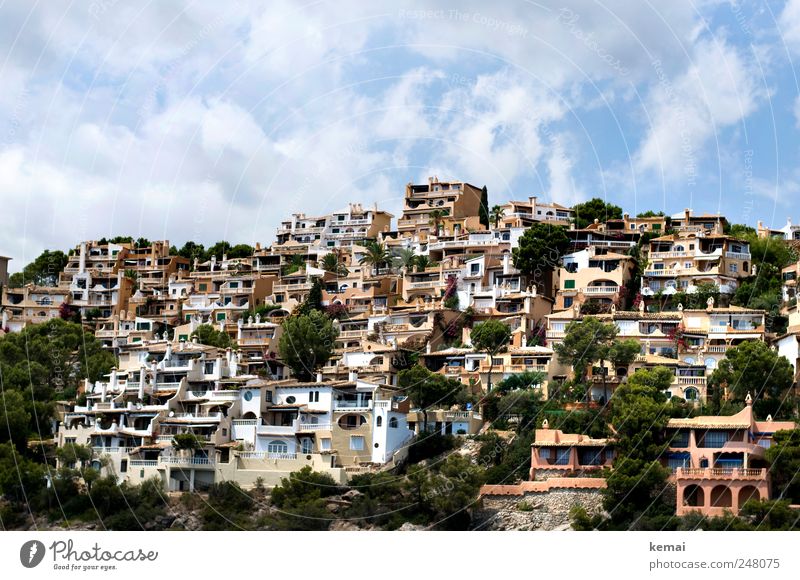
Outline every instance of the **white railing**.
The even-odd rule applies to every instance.
[[[652,259],[657,259],[678,258],[689,257],[693,255],[686,251],[669,251],[667,252],[650,252],[649,257]]]
[[[592,295],[618,294],[619,290],[619,286],[592,286],[588,287],[585,287],[580,290],[585,294]]]
[[[329,423],[300,423],[298,426],[298,431],[307,431],[330,430],[333,426]]]
[[[406,286],[409,289],[432,288],[441,287],[445,286],[445,282],[438,280],[429,280],[431,281],[419,282],[415,282],[407,283]]]
[[[157,460],[134,460],[129,460],[129,466],[134,467],[155,467],[159,464]]]
[[[241,452],[237,455],[243,459],[274,459],[293,460],[297,459],[297,453],[285,453],[263,452]]]
[[[181,457],[175,456],[163,457],[158,458],[160,462],[172,465],[213,465],[214,463],[211,459],[203,457]]]
[[[301,283],[297,284],[281,284],[273,286],[273,292],[298,291],[310,290],[312,287],[312,283]]]
[[[92,447],[93,451],[98,454],[107,454],[122,453],[127,454],[131,452],[136,447]]]
[[[664,269],[655,269],[653,270],[647,270],[643,273],[645,277],[673,277],[676,275],[676,271],[672,270]]]
[[[724,353],[727,351],[728,347],[724,345],[712,345],[706,347],[706,351],[710,353]]]
[[[699,377],[679,376],[678,379],[679,384],[684,385],[706,385],[707,380],[706,377]]]
[[[259,419],[232,419],[232,425],[237,426],[255,426],[259,424]]]
[[[726,252],[725,255],[728,258],[742,260],[751,260],[751,254],[747,253],[735,252]]]
[[[296,424],[287,426],[271,425],[258,425],[256,431],[257,435],[290,435],[296,433]]]

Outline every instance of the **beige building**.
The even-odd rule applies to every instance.
[[[406,187],[403,214],[399,219],[397,229],[401,236],[428,235],[437,235],[438,224],[432,224],[430,215],[433,210],[440,210],[451,218],[458,219],[479,215],[481,199],[481,189],[470,184],[462,182],[444,182],[435,177],[430,177],[427,184],[415,184],[409,183]]]
[[[10,288],[3,285],[0,295],[0,310],[2,318],[0,329],[7,329],[12,332],[19,332],[29,324],[42,323],[59,317],[62,304],[69,304],[70,292],[64,288],[52,287],[41,287],[29,284],[20,288]]]
[[[569,226],[574,216],[573,210],[554,202],[550,203],[540,201],[537,196],[530,196],[527,201],[510,201],[502,205],[503,216],[497,227],[506,228],[522,228],[527,227],[537,222],[546,222],[555,225]]]
[[[649,248],[648,264],[642,276],[642,296],[651,297],[659,293],[668,295],[681,291],[692,293],[699,284],[712,284],[718,287],[722,293],[729,294],[733,293],[742,279],[752,275],[752,260],[749,243],[725,235],[700,231],[683,231],[670,235],[652,239]]]
[[[576,304],[582,304],[590,300],[609,306],[613,304],[620,306],[622,289],[629,283],[635,274],[636,264],[634,259],[630,256],[594,246],[591,246],[583,250],[564,256],[558,273],[559,287],[554,307],[556,311],[571,308]]]

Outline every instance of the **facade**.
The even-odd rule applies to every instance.
[[[406,187],[403,212],[398,221],[397,230],[401,236],[436,236],[443,227],[443,223],[432,223],[430,215],[434,210],[438,210],[450,218],[478,218],[481,199],[481,189],[465,182],[447,182],[441,181],[436,177],[430,177],[427,184],[415,184],[409,183]],[[472,225],[477,229],[483,229],[478,220],[473,220]]]
[[[746,407],[734,416],[703,416],[686,419],[670,419],[668,426],[668,437],[671,442],[664,463],[671,469],[677,488],[677,515],[682,516],[694,510],[708,516],[721,516],[726,510],[736,514],[748,499],[770,499],[769,466],[765,454],[776,431],[795,429],[795,422],[773,421],[770,416],[764,421],[757,421],[753,415],[752,401],[748,395]]]
[[[564,256],[558,273],[559,287],[554,307],[556,311],[571,308],[576,304],[580,305],[588,301],[597,302],[608,307],[612,304],[620,305],[624,299],[627,285],[632,281],[636,267],[635,260],[630,256],[594,246],[591,246],[583,250]]]
[[[551,223],[555,225],[568,226],[574,218],[573,210],[556,203],[550,203],[539,201],[538,197],[532,196],[526,201],[511,201],[501,206],[503,215],[498,226],[514,228],[522,228],[527,227],[536,222],[542,222]]]
[[[752,259],[748,243],[723,234],[711,233],[691,225],[691,229],[683,229],[674,234],[653,239],[650,243],[647,266],[642,277],[642,296],[651,297],[659,294],[670,295],[680,291],[691,293],[701,284],[711,284],[718,287],[721,293],[732,294],[738,286],[740,280],[752,276]]]

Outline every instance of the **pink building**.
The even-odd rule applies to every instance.
[[[709,516],[717,516],[728,510],[736,514],[748,499],[770,499],[769,465],[764,454],[771,444],[775,431],[795,429],[795,423],[790,421],[773,421],[771,417],[764,421],[755,421],[752,409],[752,400],[748,394],[746,408],[732,416],[702,416],[684,419],[671,419],[668,424],[668,436],[671,441],[665,462],[673,471],[673,477],[677,485],[677,515],[681,516],[695,510]]]
[[[536,480],[536,470],[572,472],[578,473],[596,470],[606,467],[610,467],[613,461],[614,452],[612,447],[613,443],[606,439],[594,439],[582,434],[563,433],[562,431],[549,429],[547,420],[544,420],[542,429],[535,430],[535,439],[532,446],[530,480]]]

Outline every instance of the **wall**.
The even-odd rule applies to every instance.
[[[483,530],[545,530],[568,529],[570,524],[569,512],[573,506],[582,506],[590,516],[602,512],[602,498],[600,489],[555,489],[545,493],[526,493],[519,495],[497,496],[484,496],[479,508],[475,513],[474,521],[477,528]],[[520,510],[521,504],[530,511]]]

